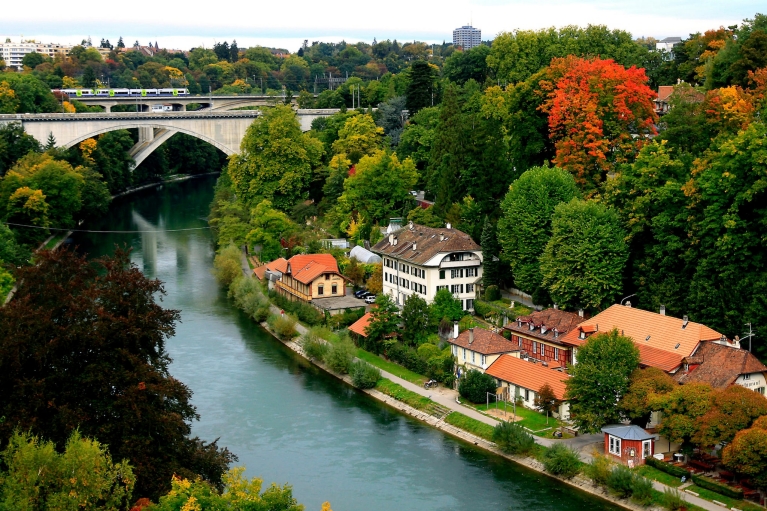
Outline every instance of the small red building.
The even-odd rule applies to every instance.
[[[604,435],[604,449],[605,455],[621,463],[630,467],[638,466],[645,463],[645,459],[654,455],[655,436],[637,425],[610,425],[602,428]]]

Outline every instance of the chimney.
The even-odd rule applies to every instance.
[[[413,221],[410,221],[409,224],[409,230],[414,230],[414,225]]]
[[[583,309],[579,309],[578,311],[578,315],[581,319],[582,318],[584,317],[584,313]]]
[[[472,327],[470,328],[469,329],[469,338],[468,342],[470,346],[473,343],[474,339],[474,328]]]
[[[631,308],[632,306],[631,301],[627,301],[625,304],[626,307]]]
[[[443,233],[440,233],[440,241],[444,241],[445,238]]]
[[[389,244],[393,246],[394,244],[394,236],[395,235],[391,234],[389,236]]]
[[[398,240],[396,236],[392,236],[393,238],[393,245],[396,246],[398,242]]]
[[[660,315],[666,315],[666,310],[665,305],[660,305],[660,309],[659,311]]]
[[[685,315],[683,317],[682,329],[685,329],[688,324],[688,317],[689,316]]]
[[[446,223],[446,227],[448,230],[451,229],[451,223],[447,222],[449,223]]]
[[[417,250],[417,246],[416,242],[413,242],[412,247],[413,251],[416,251]]]
[[[558,310],[558,304],[554,303],[553,305],[553,309],[556,310]]]
[[[458,321],[454,321],[454,338],[457,338],[459,334],[459,328]]]

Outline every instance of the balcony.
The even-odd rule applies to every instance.
[[[466,259],[468,260],[456,261],[444,261],[440,264],[439,269],[453,268],[459,268],[480,266],[481,262],[479,259]]]

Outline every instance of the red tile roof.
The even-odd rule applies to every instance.
[[[293,278],[302,283],[308,285],[319,276],[325,273],[331,273],[340,274],[336,260],[331,254],[304,254],[293,256],[288,262],[288,268],[282,273],[289,273]]]
[[[499,334],[480,328],[473,328],[473,341],[469,343],[471,333],[469,329],[459,334],[456,339],[448,339],[448,343],[456,345],[463,348],[469,349],[477,353],[487,355],[502,353],[507,353],[515,351],[519,351],[519,347]]]
[[[357,334],[363,337],[367,337],[365,330],[370,323],[372,316],[371,312],[367,312],[358,320],[347,328],[352,332]]]
[[[282,273],[286,273],[287,265],[288,261],[282,257],[264,265],[258,267],[253,270],[254,274],[260,279],[263,279],[266,271],[278,271]]]
[[[566,333],[575,328],[584,319],[575,313],[569,312],[558,309],[552,308],[534,312],[527,316],[521,316],[515,321],[508,324],[504,328],[524,337],[540,339],[547,341],[559,342],[561,337]],[[531,324],[534,328],[530,329]]]
[[[624,335],[630,337],[640,350],[641,364],[671,371],[681,363],[681,358],[691,355],[700,342],[720,339],[722,334],[704,325],[690,321],[686,322],[682,319],[617,304],[596,315],[569,332],[560,341],[564,343],[579,346],[585,343],[585,339],[580,338],[581,331],[585,332],[586,338],[596,332],[606,332],[615,328]]]
[[[493,377],[536,392],[546,383],[550,385],[557,399],[564,400],[566,388],[565,382],[570,377],[565,373],[544,366],[540,364],[518,358],[512,355],[504,354],[499,357],[485,372]]]
[[[745,350],[712,342],[703,342],[693,355],[682,360],[691,366],[689,371],[680,371],[673,376],[681,384],[698,382],[709,383],[713,388],[723,389],[733,384],[741,374],[746,374],[767,372],[767,367],[762,363],[751,353]]]

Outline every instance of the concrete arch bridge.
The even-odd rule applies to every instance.
[[[203,111],[199,112],[131,113],[49,114],[22,114],[0,115],[0,124],[21,123],[25,131],[44,145],[51,134],[55,138],[57,146],[70,148],[85,140],[110,131],[125,129],[138,129],[139,139],[130,152],[137,166],[142,162],[156,149],[176,133],[184,133],[207,142],[229,155],[239,152],[241,142],[248,128],[255,118],[262,114],[258,111]],[[311,122],[318,117],[326,117],[340,111],[336,109],[326,110],[297,110],[297,116],[303,130],[308,131],[311,127]]]

